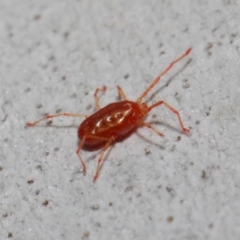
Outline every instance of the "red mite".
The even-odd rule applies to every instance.
[[[189,133],[189,129],[184,126],[181,118],[179,112],[164,101],[159,101],[150,106],[143,102],[142,101],[143,99],[156,84],[160,81],[161,77],[167,73],[174,65],[185,57],[191,52],[191,47],[187,51],[178,58],[169,64],[167,68],[161,73],[157,77],[135,102],[127,100],[127,99],[122,89],[118,85],[117,87],[121,100],[120,102],[115,102],[101,108],[99,104],[99,100],[97,95],[99,91],[106,91],[106,86],[101,89],[96,89],[94,96],[97,109],[97,112],[89,116],[81,114],[67,113],[63,113],[51,115],[48,115],[41,119],[32,123],[25,124],[29,127],[34,126],[44,120],[60,116],[83,117],[87,117],[80,125],[78,129],[78,136],[80,141],[76,152],[80,160],[83,167],[83,172],[86,173],[86,166],[80,155],[80,152],[83,147],[91,148],[102,147],[102,148],[98,162],[96,172],[94,178],[94,182],[98,178],[102,160],[105,152],[114,142],[119,141],[129,136],[136,128],[144,126],[149,128],[161,136],[165,136],[149,124],[150,123],[143,122],[148,113],[154,108],[158,106],[163,105],[175,114],[177,115],[182,131],[187,134]]]

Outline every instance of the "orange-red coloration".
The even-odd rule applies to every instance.
[[[78,136],[80,140],[79,145],[76,152],[82,164],[84,173],[86,172],[86,166],[80,155],[80,152],[83,147],[94,148],[99,146],[103,147],[99,158],[96,172],[94,178],[94,182],[98,178],[102,160],[103,160],[104,153],[108,148],[111,145],[115,142],[123,139],[133,132],[137,127],[142,126],[148,127],[161,136],[165,136],[148,123],[144,122],[146,115],[154,108],[158,106],[163,105],[175,114],[176,114],[183,132],[187,134],[190,131],[184,126],[181,118],[179,112],[164,101],[159,101],[150,106],[142,102],[143,99],[156,84],[160,81],[161,77],[167,73],[173,66],[176,63],[185,57],[190,53],[191,49],[190,47],[187,51],[174,61],[159,75],[157,77],[135,102],[127,100],[126,96],[121,88],[117,85],[118,92],[122,101],[112,103],[102,108],[100,106],[97,94],[100,91],[106,92],[106,88],[105,86],[101,89],[96,89],[94,94],[95,102],[98,111],[90,116],[87,116],[82,114],[64,113],[49,115],[39,120],[32,123],[27,123],[28,128],[34,126],[44,120],[62,116],[87,117],[80,125],[78,129]]]
[[[84,120],[80,125],[78,131],[78,136],[81,140],[84,136],[89,135],[96,137],[94,138],[86,138],[84,145],[88,146],[93,147],[107,141],[114,136],[115,141],[119,140],[133,130],[138,124],[142,122],[143,119],[146,115],[148,111],[144,104],[140,104],[140,105],[135,102],[124,100],[124,101],[112,103],[106,106]]]

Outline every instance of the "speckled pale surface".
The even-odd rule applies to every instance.
[[[240,239],[240,72],[239,48],[240,44],[240,2],[232,0],[191,1],[187,0],[174,1],[140,0],[66,1],[52,0],[30,1],[0,0],[0,187],[0,239],[32,240],[37,239],[75,240],[80,239],[128,239],[149,240],[162,239],[166,240],[183,239],[188,240],[199,239],[234,240]],[[106,85],[109,89],[101,98],[102,106],[117,99],[116,85],[121,85],[129,99],[135,100],[166,65],[191,46],[193,50],[190,56],[175,67],[152,92],[154,96],[150,102],[163,99],[179,110],[186,126],[190,126],[193,132],[189,137],[182,134],[175,116],[161,106],[149,115],[149,121],[160,121],[154,125],[166,135],[164,139],[147,129],[142,129],[123,142],[115,144],[107,156],[96,184],[92,182],[99,152],[81,152],[88,168],[85,177],[81,171],[81,166],[75,152],[77,145],[77,128],[82,119],[55,119],[50,128],[44,123],[35,128],[25,129],[25,122],[35,120],[47,113],[66,111],[90,114],[95,110],[93,95],[96,88]]]

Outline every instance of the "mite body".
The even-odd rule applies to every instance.
[[[105,142],[113,137],[115,141],[119,141],[134,130],[142,121],[145,117],[147,113],[147,108],[145,104],[138,104],[134,102],[126,100],[122,100],[124,101],[112,103],[102,108],[98,111],[84,120],[80,125],[78,131],[78,135],[79,139],[83,139],[84,136],[89,136],[85,141],[84,145],[91,148],[100,145],[104,144]]]
[[[102,149],[98,161],[96,172],[94,178],[94,182],[98,178],[102,160],[103,160],[104,153],[108,148],[111,145],[116,141],[122,140],[132,133],[136,128],[146,126],[161,136],[165,136],[164,135],[148,123],[144,122],[144,120],[148,113],[154,108],[158,106],[163,105],[175,114],[178,118],[182,131],[187,134],[189,131],[183,124],[182,120],[178,111],[164,101],[159,101],[150,106],[143,102],[142,101],[154,86],[160,81],[161,77],[167,73],[174,65],[189,54],[192,48],[190,48],[178,58],[169,64],[167,68],[164,69],[150,85],[135,102],[127,100],[126,96],[121,88],[117,86],[118,91],[121,101],[112,103],[102,108],[100,106],[98,96],[99,91],[106,92],[106,87],[96,89],[94,95],[97,112],[89,116],[81,114],[67,113],[63,113],[51,115],[48,115],[41,119],[32,123],[27,123],[27,127],[32,127],[44,120],[61,116],[82,117],[86,118],[80,125],[78,129],[79,144],[76,152],[82,164],[84,174],[86,171],[86,166],[81,157],[80,152],[84,147],[89,148],[102,147]]]

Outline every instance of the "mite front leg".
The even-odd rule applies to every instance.
[[[140,125],[138,126],[144,126],[152,130],[160,136],[162,137],[165,135],[163,134],[148,123],[142,122],[138,124]]]
[[[141,103],[143,98],[149,93],[149,92],[161,79],[176,63],[180,61],[185,57],[191,52],[191,48],[188,48],[190,49],[186,49],[188,50],[178,58],[169,64],[168,67],[163,70],[150,85],[142,94],[137,100],[137,103]]]
[[[149,107],[149,111],[150,111],[154,108],[158,106],[163,105],[166,107],[172,112],[177,115],[179,122],[183,132],[186,134],[190,134],[188,133],[190,132],[188,128],[186,128],[183,124],[183,122],[178,111],[171,106],[167,103],[164,101],[161,101],[157,102],[151,106]]]

